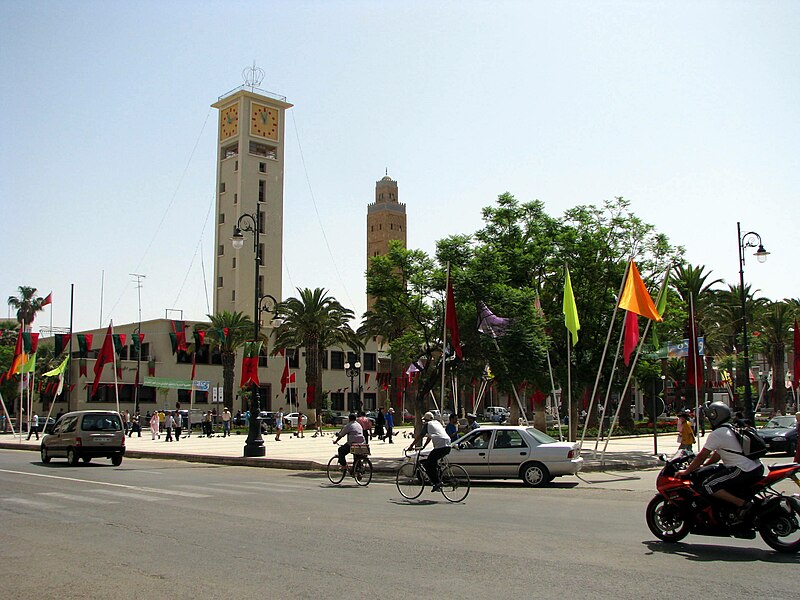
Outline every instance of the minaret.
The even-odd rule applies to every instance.
[[[388,176],[388,169],[386,175],[380,180],[376,182],[375,191],[375,202],[368,205],[367,220],[367,267],[372,257],[387,254],[390,240],[400,240],[405,247],[407,243],[407,224],[405,204],[398,202],[398,184]],[[371,310],[375,299],[368,296],[366,309]]]
[[[230,239],[241,215],[260,216],[259,254],[261,258],[258,277],[259,295],[270,294],[280,301],[282,289],[282,259],[285,111],[291,107],[286,98],[257,88],[263,78],[264,71],[254,66],[245,70],[245,84],[220,97],[211,107],[219,109],[214,284],[214,312],[239,311],[253,318],[256,268],[252,233],[244,232],[244,246],[238,251],[233,249]],[[242,225],[253,223],[245,218]]]

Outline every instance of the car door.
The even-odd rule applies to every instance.
[[[53,438],[52,442],[48,439],[48,450],[52,456],[65,456],[67,447],[69,446],[69,441],[73,439],[77,425],[78,415],[65,415],[59,422],[54,429]]]
[[[467,434],[459,440],[457,445],[454,445],[448,458],[451,463],[458,464],[464,467],[470,476],[475,477],[489,477],[489,465],[488,460],[493,430],[479,428]]]
[[[522,435],[518,430],[509,430],[501,429],[496,431],[491,447],[488,464],[490,477],[507,478],[518,477],[519,467],[526,459],[529,453],[529,448]]]

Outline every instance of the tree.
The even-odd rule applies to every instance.
[[[207,315],[211,322],[207,325],[198,325],[198,329],[206,330],[206,339],[212,347],[220,350],[223,369],[223,396],[233,408],[236,353],[247,340],[252,340],[254,328],[252,320],[241,312],[223,311],[214,315]]]
[[[277,318],[282,320],[276,331],[275,348],[282,349],[304,348],[306,355],[306,368],[305,375],[309,402],[313,396],[315,415],[313,420],[319,424],[323,407],[323,380],[322,357],[327,347],[348,347],[354,350],[359,350],[364,346],[349,324],[354,316],[353,311],[344,307],[324,289],[297,288],[299,297],[291,297],[278,305],[276,311]]]
[[[793,325],[795,314],[790,305],[785,302],[772,302],[761,310],[757,318],[761,342],[772,374],[772,386],[770,391],[773,409],[785,413],[786,409],[785,368],[786,348],[793,343],[793,335],[789,330]]]
[[[35,319],[36,314],[43,310],[45,298],[35,296],[38,289],[26,286],[18,286],[19,296],[10,296],[7,302],[9,306],[16,310],[16,316],[19,323],[24,323],[28,329]]]

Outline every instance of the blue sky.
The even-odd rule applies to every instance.
[[[324,287],[359,314],[365,309],[364,283],[366,206],[385,170],[399,182],[400,201],[408,206],[409,246],[432,251],[436,239],[480,228],[480,209],[506,190],[522,200],[541,199],[553,216],[576,204],[597,204],[616,195],[631,199],[634,212],[687,250],[686,258],[730,282],[738,281],[736,223],[760,233],[771,256],[766,264],[747,261],[745,279],[769,298],[800,297],[793,270],[800,219],[800,3],[794,2],[69,2],[9,2],[0,0],[0,103],[5,111],[0,148],[0,191],[4,220],[0,290],[3,300],[23,284],[54,293],[53,326],[68,326],[69,285],[75,283],[75,328],[137,320],[137,293],[130,273],[146,274],[142,291],[142,318],[170,317],[204,318],[213,276],[213,212],[217,116],[209,104],[242,82],[241,71],[254,61],[267,72],[262,88],[284,95],[294,106],[287,117],[284,228],[284,297],[298,287]],[[49,325],[48,310],[36,324]]]

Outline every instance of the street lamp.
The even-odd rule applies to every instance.
[[[761,237],[758,233],[751,231],[742,235],[740,225],[737,221],[737,232],[739,252],[739,260],[740,290],[742,314],[742,324],[744,359],[745,399],[745,416],[751,423],[755,423],[750,379],[749,375],[750,371],[746,313],[746,297],[744,283],[745,248],[757,248],[755,255],[759,263],[764,263],[769,253],[765,249],[762,243]]]
[[[354,393],[354,379],[359,376],[361,367],[361,363],[359,361],[355,361],[352,365],[348,362],[344,363],[345,372],[346,376],[350,378],[350,399],[352,400]],[[356,403],[356,410],[361,410],[360,401]]]
[[[261,258],[259,254],[259,238],[261,226],[261,212],[257,210],[252,214],[245,213],[240,216],[234,229],[232,239],[232,245],[235,250],[240,250],[244,244],[243,232],[247,231],[253,233],[254,265],[254,328],[253,337],[256,342],[260,336],[260,315],[261,311],[274,313],[278,302],[272,295],[260,295],[259,282],[259,269],[261,265]],[[259,386],[253,381],[250,402],[250,415],[248,435],[245,443],[243,457],[263,457],[266,453],[262,436],[259,417],[260,409]]]

